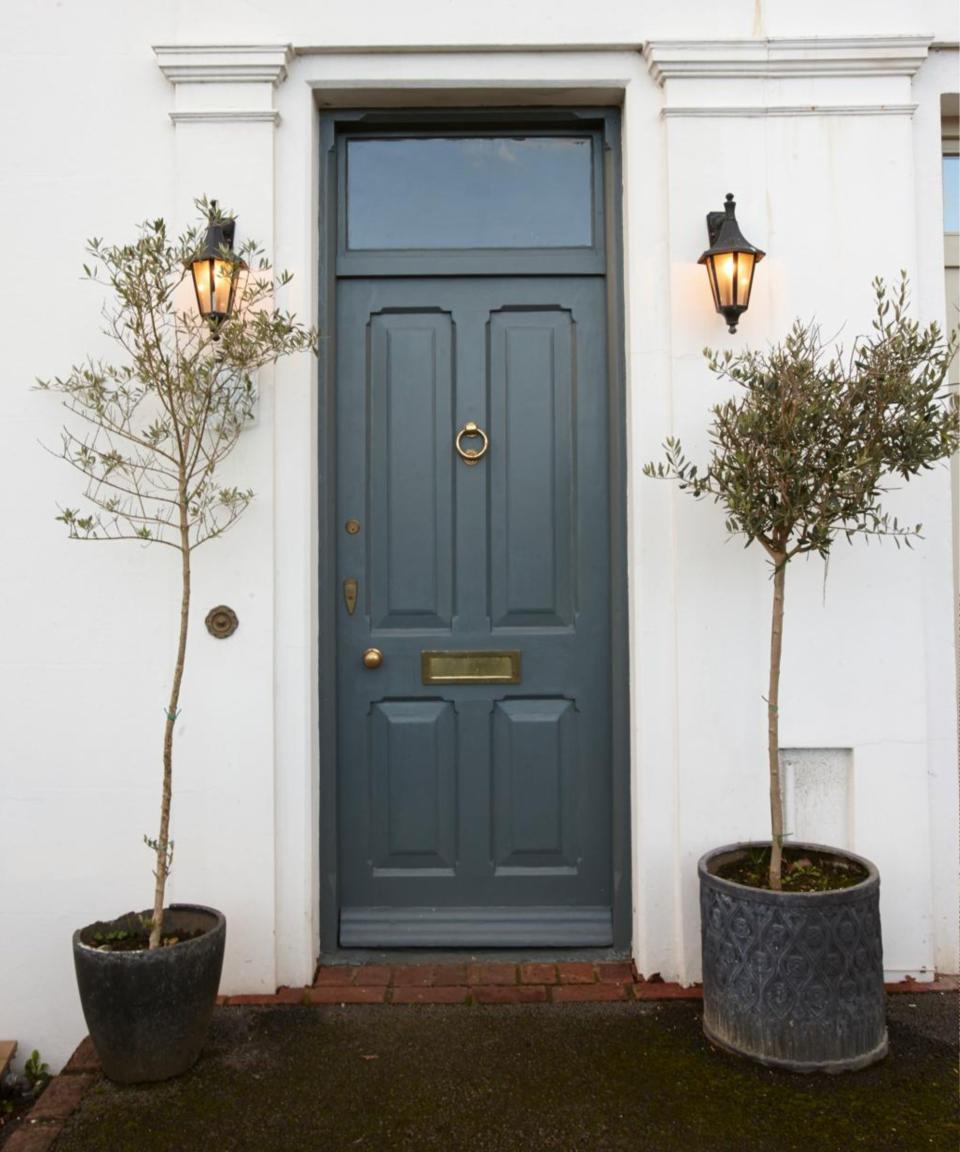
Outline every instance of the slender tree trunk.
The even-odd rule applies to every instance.
[[[785,582],[787,558],[778,552],[774,557],[775,570],[771,633],[768,705],[768,749],[770,780],[770,801],[772,845],[769,873],[769,885],[772,890],[781,890],[781,875],[783,836],[783,809],[779,749],[779,687],[781,664]]]
[[[153,949],[159,946],[162,934],[166,880],[170,869],[169,830],[172,790],[173,750],[174,726],[177,718],[181,685],[184,668],[188,630],[191,584],[190,547],[185,485],[181,481],[180,502],[180,526],[182,567],[180,625],[176,662],[165,722],[163,749],[163,780],[159,836],[156,842],[155,890],[152,926],[148,948]]]

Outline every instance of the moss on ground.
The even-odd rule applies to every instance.
[[[211,1043],[192,1074],[151,1088],[122,1088],[103,1082],[86,1100],[57,1143],[56,1152],[165,1152],[209,1148],[214,1152],[374,1149],[378,1152],[613,1152],[836,1152],[837,1148],[878,1152],[955,1152],[958,1145],[956,997],[928,994],[891,999],[891,1056],[864,1072],[833,1077],[792,1075],[763,1069],[711,1049],[700,1031],[699,1005],[689,1002],[538,1007],[286,1008],[217,1010]]]

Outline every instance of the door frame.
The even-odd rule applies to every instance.
[[[621,113],[617,108],[472,108],[331,110],[320,114],[319,139],[320,181],[318,299],[318,322],[321,333],[318,378],[319,701],[319,882],[321,955],[330,956],[340,952],[338,936],[340,907],[337,766],[337,690],[336,675],[338,600],[336,576],[337,525],[336,520],[336,264],[338,241],[338,211],[337,132],[341,127],[394,129],[473,128],[599,127],[602,131],[607,303],[607,359],[610,519],[610,602],[612,802],[611,853],[614,951],[629,955],[632,939],[632,905],[629,678],[627,570],[625,318],[624,314],[623,263]]]

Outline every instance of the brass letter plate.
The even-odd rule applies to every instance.
[[[521,682],[521,653],[517,651],[421,651],[422,684],[504,684]]]

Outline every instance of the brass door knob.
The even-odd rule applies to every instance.
[[[362,658],[364,666],[368,669],[375,669],[380,667],[383,661],[383,654],[378,648],[368,648],[363,654]]]

